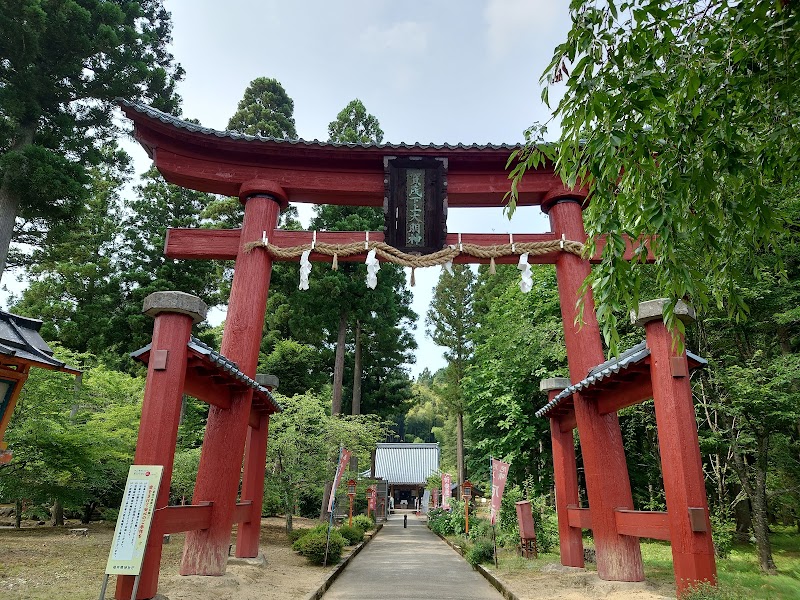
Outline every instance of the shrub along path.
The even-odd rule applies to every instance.
[[[324,596],[325,600],[365,599],[420,600],[429,598],[446,599],[489,600],[502,599],[501,595],[478,573],[474,571],[462,558],[427,528],[424,518],[418,518],[411,511],[397,511],[384,526],[379,535],[356,556]],[[408,527],[404,529],[403,523],[404,512],[408,513]]]

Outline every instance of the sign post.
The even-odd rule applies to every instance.
[[[159,490],[163,469],[162,465],[131,465],[128,476],[105,571],[105,575],[101,591],[100,600],[104,598],[109,575],[132,575],[136,576],[131,600],[135,600],[145,551],[151,528],[156,500]]]
[[[472,496],[472,484],[468,480],[463,483],[463,492],[462,497],[465,503],[465,532],[468,536],[469,532],[469,506]]]
[[[348,489],[349,505],[349,527],[352,527],[353,511],[353,506],[354,500],[356,493],[356,485],[357,487],[356,480],[350,479],[347,484]]]

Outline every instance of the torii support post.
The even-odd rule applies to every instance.
[[[232,393],[230,409],[210,406],[193,500],[193,504],[213,502],[210,528],[204,530],[192,531],[187,533],[180,571],[181,575],[223,575],[225,571],[242,465],[242,460],[251,409],[253,390]],[[276,227],[281,203],[285,204],[285,194],[274,185],[266,181],[261,189],[258,182],[241,185],[240,198],[246,206],[221,349],[221,353],[237,364],[242,372],[251,378],[255,376],[259,349],[262,333],[272,262],[268,252],[259,248],[246,252],[245,247],[248,242],[261,240],[264,234],[269,237]]]
[[[151,350],[151,358],[149,362],[134,464],[163,465],[163,472],[159,492],[155,506],[156,512],[168,505],[171,479],[183,394],[187,360],[188,344],[191,334],[192,325],[206,319],[207,307],[200,298],[181,292],[170,291],[151,294],[144,299],[143,312],[155,318]],[[156,596],[162,550],[162,536],[154,522],[145,551],[137,595],[138,600]],[[115,594],[116,600],[131,600],[135,576],[118,576]]]
[[[256,558],[259,553],[259,543],[266,463],[269,415],[264,414],[259,417],[258,427],[248,426],[244,463],[241,499],[252,502],[248,521],[239,524],[237,535],[235,556],[239,558]],[[256,375],[256,381],[271,392],[278,387],[278,378],[272,375],[260,375]]]
[[[575,412],[585,469],[588,501],[596,550],[598,574],[601,579],[616,581],[643,581],[644,575],[638,538],[622,535],[617,532],[615,509],[633,509],[633,501],[620,427],[616,413],[601,414],[593,401],[584,399],[579,391],[573,395]],[[591,368],[603,362],[604,358],[598,324],[590,290],[584,300],[583,324],[576,322],[578,316],[577,303],[580,297],[581,284],[590,273],[590,264],[586,259],[562,251],[555,262],[571,382],[577,382],[586,377]],[[565,191],[545,199],[541,209],[549,215],[552,230],[559,238],[563,233],[568,240],[582,241],[586,239],[581,207],[582,195]]]
[[[673,338],[663,321],[663,311],[666,300],[661,299],[641,303],[634,323],[645,328],[647,344],[651,352],[651,377],[672,551],[677,590],[679,598],[691,585],[706,581],[716,585],[717,579],[715,559],[694,407],[692,399],[686,352],[677,353]],[[680,300],[674,310],[674,315],[686,323],[694,320],[694,311]]]
[[[584,559],[581,527],[570,527],[568,511],[569,506],[578,506],[579,501],[576,456],[573,435],[573,429],[570,425],[562,427],[563,419],[551,416],[550,423],[556,498],[556,508],[558,523],[561,564],[565,566],[584,567]],[[552,400],[555,396],[571,384],[568,378],[550,378],[540,381],[540,391],[548,392],[548,401]]]

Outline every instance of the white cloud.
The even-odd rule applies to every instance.
[[[484,11],[484,16],[488,25],[487,40],[489,55],[495,59],[506,58],[516,51],[529,48],[537,43],[537,38],[565,12],[564,7],[558,0],[489,0]]]

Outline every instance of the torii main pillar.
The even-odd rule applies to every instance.
[[[644,581],[643,567],[638,538],[617,534],[615,509],[634,509],[633,500],[620,427],[616,413],[601,415],[595,403],[582,398],[579,391],[573,395],[576,418],[584,463],[588,498],[597,557],[598,574],[601,579],[617,581]],[[555,262],[570,376],[573,384],[586,378],[591,368],[605,361],[597,319],[590,289],[584,299],[583,323],[579,323],[577,305],[582,283],[591,272],[589,260],[562,251]],[[552,231],[558,236],[564,234],[567,240],[585,241],[587,237],[584,228],[581,204],[586,199],[566,190],[563,194],[552,195],[542,203],[542,211],[549,215]]]
[[[230,409],[224,410],[214,406],[210,407],[192,504],[213,503],[210,529],[187,532],[180,570],[181,575],[223,575],[225,571],[238,490],[252,401],[252,388],[233,396]],[[272,260],[268,253],[260,249],[245,251],[246,242],[260,240],[264,234],[271,235],[276,226],[281,206],[286,204],[286,194],[272,182],[249,182],[242,185],[239,196],[245,207],[245,211],[220,353],[238,364],[240,371],[255,379],[271,272]]]

